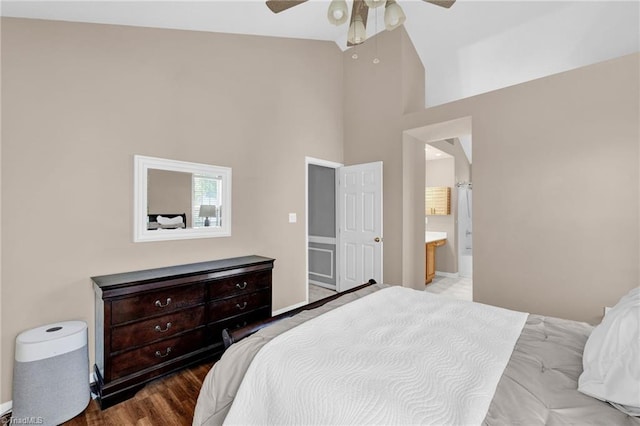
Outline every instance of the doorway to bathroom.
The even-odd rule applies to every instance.
[[[473,250],[472,175],[471,138],[469,134],[456,137],[426,142],[425,147],[425,264],[425,291],[443,294],[466,300],[472,300]]]

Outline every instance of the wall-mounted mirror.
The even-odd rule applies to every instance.
[[[135,155],[134,160],[134,242],[231,236],[231,168]]]

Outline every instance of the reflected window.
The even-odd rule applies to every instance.
[[[194,227],[215,226],[221,226],[221,216],[222,182],[221,176],[206,176],[193,174],[192,183],[193,192],[192,214]]]

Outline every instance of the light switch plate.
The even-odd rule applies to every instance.
[[[297,214],[295,213],[289,213],[289,223],[296,223],[297,221]]]

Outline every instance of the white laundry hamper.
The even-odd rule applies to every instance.
[[[57,425],[76,416],[86,408],[90,400],[88,347],[87,342],[87,324],[82,321],[66,321],[39,327],[22,332],[16,338],[15,358],[13,380],[13,405],[12,420],[15,424],[24,423],[35,423],[45,425]]]

